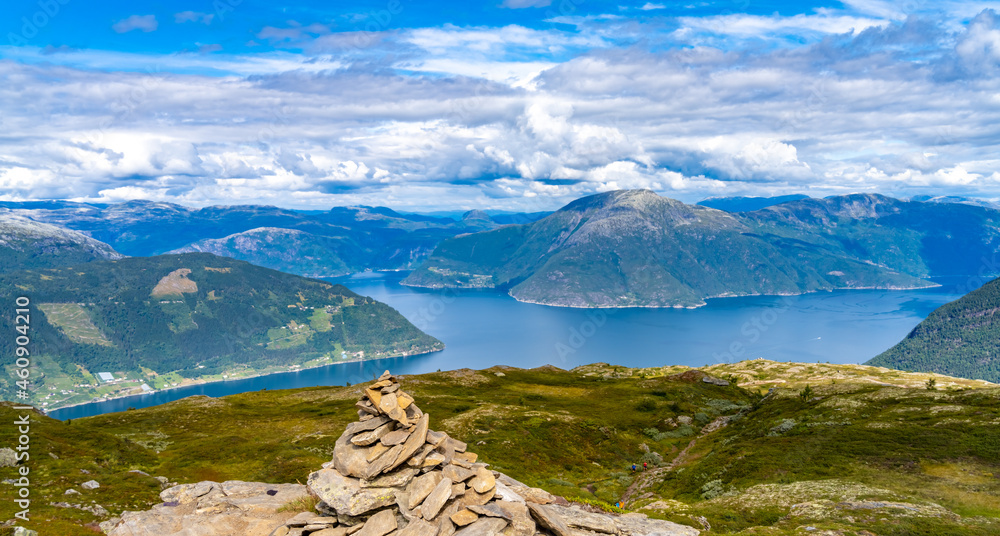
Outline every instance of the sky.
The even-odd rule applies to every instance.
[[[5,0],[0,16],[0,200],[58,199],[110,203],[142,198],[194,206],[259,204],[308,209],[363,204],[417,211],[484,209],[524,211],[552,210],[580,196],[616,189],[645,188],[688,202],[716,196],[831,195],[868,191],[902,198],[922,194],[1000,199],[1000,3],[917,0],[616,2],[601,0],[506,0],[447,2],[426,0],[296,1],[282,5],[263,0]]]

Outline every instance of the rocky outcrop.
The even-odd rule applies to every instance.
[[[160,493],[164,503],[147,512],[130,513],[101,526],[111,536],[231,535],[251,536],[585,536],[600,534],[627,536],[698,536],[696,529],[664,521],[648,519],[644,514],[611,515],[591,511],[492,470],[463,442],[430,429],[430,416],[422,412],[412,397],[403,391],[396,378],[387,372],[365,390],[357,404],[359,420],[348,425],[335,444],[333,459],[308,477],[308,486],[205,482],[173,487]],[[317,501],[316,512],[278,514],[283,506],[310,495]]]
[[[310,495],[306,486],[295,484],[270,484],[229,481],[220,483],[206,481],[200,483],[175,486],[161,492],[162,503],[145,512],[125,512],[121,517],[104,522],[100,525],[106,534],[113,536],[167,536],[174,535],[225,536],[269,536],[277,527],[283,527],[296,515],[296,511],[278,512],[287,505],[309,500]]]

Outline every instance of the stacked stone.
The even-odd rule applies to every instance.
[[[327,516],[336,517],[343,532],[335,533],[365,536],[448,536],[455,534],[466,536],[502,534],[512,536],[533,536],[536,532],[535,524],[523,499],[497,481],[497,475],[477,460],[477,455],[467,451],[467,445],[443,433],[429,430],[429,416],[419,409],[411,396],[401,390],[397,379],[387,371],[366,389],[357,405],[359,420],[349,425],[335,444],[333,460],[309,476],[308,487],[321,501],[316,509]]]
[[[335,444],[333,460],[308,477],[308,491],[320,500],[316,508],[321,516],[304,511],[271,532],[271,536],[594,536],[611,534],[625,536],[697,536],[698,530],[664,521],[651,520],[641,513],[613,516],[585,510],[543,490],[530,487],[503,474],[489,470],[463,442],[429,429],[429,416],[419,409],[411,396],[401,390],[397,379],[387,371],[365,390],[357,405],[359,420],[349,425]]]

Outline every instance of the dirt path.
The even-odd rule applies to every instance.
[[[661,467],[646,471],[638,475],[622,496],[621,502],[626,505],[636,496],[650,487],[656,482],[662,479],[663,475],[673,470],[686,461],[688,452],[697,444],[697,438],[691,441],[667,466]],[[704,427],[698,437],[703,437],[725,427],[728,423],[729,417],[719,417]]]

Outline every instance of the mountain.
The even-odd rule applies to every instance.
[[[403,214],[384,207],[335,207],[328,211],[297,211],[268,206],[219,206],[196,209],[163,202],[132,201],[113,205],[101,205],[65,202],[0,203],[8,213],[73,229],[109,244],[126,255],[141,256],[199,251],[218,253],[303,275],[339,275],[355,271],[411,269],[424,260],[441,240],[460,234],[497,228],[501,225],[488,217],[476,217],[459,220],[415,214]],[[289,237],[291,241],[274,240],[279,237]],[[322,253],[329,246],[334,251]]]
[[[325,365],[351,359],[419,354],[444,348],[441,342],[421,332],[391,307],[337,285],[274,271],[231,259],[202,253],[95,262],[64,268],[51,268],[0,275],[0,298],[11,304],[18,295],[31,298],[31,339],[37,367],[32,393],[51,406],[90,400],[92,396],[118,394],[145,384],[157,388],[200,381],[249,376],[297,367]],[[0,378],[0,395],[9,396],[13,393],[13,376]],[[121,381],[113,387],[93,377],[107,371]],[[6,314],[0,320],[0,328],[14,333],[13,318]],[[0,341],[0,350],[13,355],[13,337]]]
[[[968,204],[996,209],[1000,208],[1000,204],[993,201],[982,199],[957,196],[940,196],[918,195],[910,198],[911,201],[915,201],[933,203],[951,203]]]
[[[706,199],[697,203],[697,205],[712,208],[729,212],[748,212],[762,209],[771,206],[791,201],[795,201],[803,199],[809,199],[809,196],[801,194],[788,195],[771,197],[716,197]]]
[[[821,199],[808,199],[791,202],[740,215],[742,220],[764,233],[788,239],[805,241],[828,250],[835,250],[860,260],[889,268],[915,277],[958,276],[981,274],[984,269],[996,269],[987,262],[1000,252],[1000,211],[984,207],[962,204],[905,201],[874,194],[854,194]]]
[[[36,222],[22,217],[0,213],[0,273],[26,269],[57,266],[65,266],[99,260],[118,259],[123,257],[109,245],[88,237],[80,233],[53,225]]]
[[[920,278],[926,274],[910,274],[855,254],[859,246],[828,238],[824,226],[841,217],[850,223],[864,215],[860,210],[850,216],[851,204],[845,201],[838,210],[819,217],[819,206],[809,221],[793,220],[799,211],[784,211],[813,200],[800,200],[746,214],[734,214],[664,198],[648,190],[608,192],[579,199],[535,223],[510,226],[442,241],[428,260],[404,280],[404,284],[429,287],[503,288],[520,301],[575,307],[667,307],[703,305],[706,297],[769,294],[790,294],[839,288],[909,288],[933,286]]]
[[[994,382],[1000,381],[1000,279],[996,279],[966,295],[935,310],[909,333],[906,338],[892,348],[870,360],[867,365],[903,370],[939,373]]]
[[[179,249],[171,253],[205,252],[220,256],[243,260],[259,266],[310,277],[335,277],[365,270],[364,258],[365,254],[359,245],[347,238],[323,236],[297,230],[277,228],[258,228],[217,239],[204,239]]]
[[[695,369],[672,367],[632,368],[596,363],[567,371],[548,366],[528,370],[505,367],[408,375],[398,382],[429,417],[429,427],[463,443],[460,448],[518,483],[503,479],[508,486],[540,488],[522,496],[538,501],[561,495],[587,512],[645,515],[703,529],[702,534],[944,536],[994,536],[1000,532],[1000,480],[996,476],[1000,442],[1000,387],[980,382],[860,366],[754,360]],[[225,532],[241,516],[262,516],[277,525],[305,510],[314,519],[317,500],[273,500],[289,487],[282,483],[310,483],[308,475],[333,459],[344,428],[359,420],[356,404],[366,384],[255,391],[218,398],[195,396],[158,406],[65,421],[0,404],[0,420],[10,423],[30,414],[32,476],[30,522],[17,522],[46,535],[83,536],[98,533],[97,523],[115,527],[117,518],[140,520],[138,513],[152,508],[160,525],[133,528],[135,534],[176,534],[164,524],[184,512],[216,523],[192,534],[270,534],[271,526]],[[14,520],[18,486],[0,486],[0,517]],[[1,426],[0,445],[15,446],[20,435],[17,426]],[[176,484],[199,487],[199,493],[160,492]],[[226,498],[205,481],[215,481],[234,493]],[[928,392],[922,385],[932,376],[943,389]],[[239,492],[260,492],[260,500],[247,499]],[[101,485],[93,490],[80,485],[93,479]],[[261,512],[274,501],[283,511]],[[457,463],[468,462],[468,455],[456,454]],[[581,511],[578,522],[594,518]],[[192,500],[204,507],[191,513]]]

